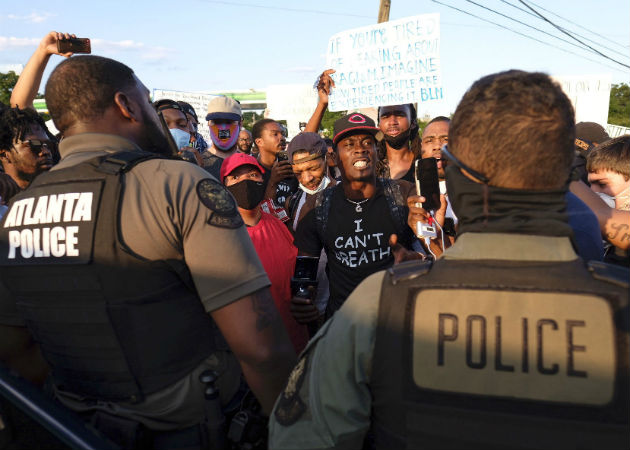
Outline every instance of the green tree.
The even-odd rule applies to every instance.
[[[608,118],[608,123],[626,127],[630,127],[630,85],[624,83],[619,84],[613,84],[611,88]]]
[[[0,102],[9,105],[12,91],[18,79],[18,75],[13,71],[9,71],[8,73],[0,73]]]
[[[255,122],[263,118],[263,114],[259,114],[254,111],[243,112],[243,127],[249,131],[251,132],[252,131],[252,127]]]
[[[320,125],[320,129],[325,137],[332,138],[333,134],[334,122],[338,119],[344,116],[347,112],[345,111],[331,112],[327,109],[325,112]]]

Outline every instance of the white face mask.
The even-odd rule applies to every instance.
[[[169,129],[169,130],[177,146],[178,150],[189,145],[190,139],[190,133],[177,128]]]
[[[308,189],[301,184],[299,184],[299,188],[306,193],[310,195],[313,195],[323,190],[327,187],[330,182],[329,178],[325,176],[320,183],[320,185],[314,190],[312,190]]]
[[[611,208],[615,209],[616,204],[615,199],[615,198],[610,196],[607,194],[600,192],[595,193]]]
[[[446,185],[446,181],[444,180],[440,180],[439,183],[440,194],[443,195],[445,195],[447,192]]]

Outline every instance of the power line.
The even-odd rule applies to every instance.
[[[308,13],[326,15],[337,16],[341,16],[361,18],[365,18],[374,19],[374,16],[369,16],[345,13],[333,13],[328,11],[305,9],[293,8],[281,7],[277,7],[266,5],[243,3],[227,1],[211,0],[201,0],[206,3],[210,3],[227,5],[232,6],[243,6],[247,7],[264,9],[269,10],[276,10],[293,12]]]
[[[487,19],[480,17],[476,15],[453,6],[449,5],[437,0],[431,0],[431,1],[455,10],[478,19],[483,21],[489,23],[524,37],[554,48],[581,58],[604,66],[623,73],[627,73],[616,67],[610,66],[600,61],[593,60],[587,57],[549,43],[525,34],[502,25]]]
[[[514,18],[494,10],[471,0],[466,0],[467,2],[486,10],[503,17],[530,28],[549,36],[564,42],[577,48],[582,50],[586,50],[581,46],[576,44],[570,41],[557,36],[533,26]]]
[[[626,57],[628,53],[622,53],[605,45],[590,38],[584,36],[572,30],[567,30],[566,28],[562,27],[565,31],[570,31],[577,36],[587,40],[608,50],[621,56]],[[506,0],[500,0],[501,2],[529,15],[538,19],[541,20],[540,17],[530,11],[518,6],[511,3]],[[579,27],[582,28],[580,25],[574,24]],[[623,45],[615,43],[620,46],[623,47]]]
[[[630,65],[625,64],[618,61],[600,52],[589,45],[576,38],[576,37],[567,32],[563,29],[552,22],[526,3],[525,1],[519,0],[519,2],[525,6],[540,17],[540,18],[544,20],[560,31],[568,36],[574,40],[587,47],[601,56],[629,69],[630,69]]]
[[[600,37],[625,49],[625,48],[629,47],[614,41],[601,34],[588,29],[580,25],[553,12],[537,4],[532,1],[529,2],[543,10],[563,20],[584,29],[584,30],[589,32]]]

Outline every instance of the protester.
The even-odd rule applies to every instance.
[[[611,138],[602,126],[594,122],[579,122],[576,126],[575,153],[575,158],[573,164],[574,178],[582,181],[588,184],[588,174],[586,168],[586,164],[587,158],[592,149]]]
[[[217,96],[209,102],[206,118],[210,131],[210,137],[213,145],[209,148],[209,154],[204,155],[204,160],[203,167],[219,180],[220,174],[220,168],[224,159],[237,152],[238,148],[238,138],[242,123],[242,114],[240,104],[235,100],[230,97],[222,96]]]
[[[0,176],[0,195],[6,204],[14,195],[28,187],[37,175],[50,169],[53,165],[52,150],[54,145],[46,131],[46,127],[40,116],[32,109],[7,108],[0,112],[0,162],[4,171]]]
[[[602,263],[588,266],[574,253],[564,210],[564,195],[573,157],[574,113],[570,102],[559,86],[544,74],[510,71],[483,77],[467,91],[454,114],[449,133],[447,182],[454,209],[460,219],[457,243],[431,266],[430,262],[408,263],[365,279],[307,347],[275,406],[270,425],[270,448],[361,448],[368,428],[373,431],[375,448],[511,448],[518,447],[625,448],[630,430],[626,411],[615,406],[628,403],[625,391],[614,388],[626,380],[617,368],[628,365],[628,353],[621,349],[628,340],[627,312],[621,312],[628,299],[628,273],[618,275]]]
[[[625,135],[607,141],[591,150],[587,158],[586,168],[591,189],[610,207],[619,210],[630,211],[630,135]],[[606,261],[613,263],[629,266],[630,262],[628,251],[611,245],[606,252]]]
[[[149,91],[127,66],[111,59],[94,56],[80,56],[63,61],[51,74],[46,85],[46,102],[57,129],[65,136],[61,144],[62,160],[54,169],[39,176],[28,190],[15,196],[0,228],[0,278],[11,294],[2,297],[0,339],[5,348],[19,349],[28,330],[40,344],[43,355],[51,368],[51,389],[56,400],[74,410],[122,448],[206,448],[200,440],[206,402],[200,374],[209,369],[218,372],[217,388],[225,405],[239,388],[239,363],[246,381],[260,402],[264,411],[269,413],[295,355],[268,290],[269,281],[251,243],[232,196],[204,170],[190,163],[170,159],[172,152],[156,111],[149,102]]]
[[[207,152],[208,145],[202,135],[198,133],[198,126],[199,122],[198,117],[194,108],[188,102],[178,101],[178,103],[182,108],[185,113],[188,120],[189,128],[189,132],[191,135],[190,141],[192,146],[196,149],[203,158],[204,153]]]
[[[297,249],[293,245],[293,237],[281,221],[273,215],[261,210],[260,205],[263,200],[265,189],[263,181],[264,170],[252,156],[241,153],[237,153],[225,159],[221,169],[221,180],[232,194],[236,200],[239,212],[245,223],[250,237],[258,255],[271,282],[270,291],[282,319],[297,353],[303,350],[308,340],[308,331],[305,326],[297,323],[290,312],[291,290],[290,281],[293,276],[297,253]]]
[[[334,156],[342,175],[341,182],[330,189],[325,189],[309,200],[314,204],[304,204],[308,211],[297,227],[295,243],[300,255],[319,256],[323,248],[326,252],[329,268],[330,299],[326,310],[326,317],[330,317],[343,303],[352,290],[366,277],[375,272],[391,266],[394,262],[394,253],[389,245],[397,242],[396,249],[411,248],[413,233],[407,224],[408,212],[406,200],[414,187],[409,183],[376,178],[375,167],[377,159],[374,135],[379,131],[369,117],[359,113],[353,113],[338,119],[334,125],[333,143],[335,150]],[[317,318],[317,311],[310,300],[294,298],[294,314],[299,321],[311,321]],[[391,235],[397,235],[397,240],[391,241]]]
[[[158,113],[163,119],[166,125],[178,151],[177,153],[182,159],[200,165],[204,164],[200,154],[191,146],[191,126],[184,109],[179,103],[169,99],[162,99],[153,103]]]
[[[251,152],[253,141],[252,135],[249,130],[242,128],[239,134],[238,145],[240,151],[246,154],[251,154]]]
[[[287,160],[279,159],[278,155],[282,155],[286,148],[286,138],[283,127],[277,122],[271,119],[266,118],[258,121],[253,125],[252,134],[254,141],[259,152],[258,161],[265,170],[264,179],[266,189],[265,194],[265,198],[270,198],[278,206],[283,206],[287,198],[297,191],[298,187],[298,183],[293,174],[291,166]]]
[[[317,133],[307,132],[301,132],[291,141],[288,147],[288,157],[294,173],[299,183],[299,190],[286,200],[285,206],[289,219],[288,224],[292,233],[296,232],[299,223],[307,214],[314,205],[314,201],[310,199],[326,188],[334,186],[337,182],[327,175],[327,159],[328,151],[327,144]],[[324,313],[330,295],[328,277],[326,273],[327,261],[326,252],[321,250],[317,276],[318,284],[313,303],[320,313]]]

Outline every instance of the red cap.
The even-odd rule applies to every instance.
[[[243,153],[237,152],[224,160],[221,166],[220,173],[220,181],[223,183],[225,177],[237,168],[246,165],[250,165],[255,166],[262,173],[266,172],[263,168],[253,156]]]

